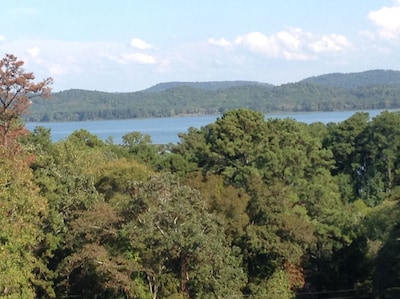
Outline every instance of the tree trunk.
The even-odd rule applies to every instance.
[[[154,277],[147,274],[147,280],[149,285],[149,289],[151,293],[152,297],[152,299],[157,299],[158,287],[154,282]]]

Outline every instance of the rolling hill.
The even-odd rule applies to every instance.
[[[400,71],[388,70],[372,70],[358,73],[335,73],[317,76],[308,78],[299,82],[302,82],[321,85],[334,87],[351,88],[373,86],[400,85]]]
[[[248,108],[265,113],[269,112],[300,111],[328,111],[378,109],[391,109],[400,108],[400,72],[387,70],[373,70],[364,72],[343,74],[339,73],[329,74],[307,78],[298,82],[274,86],[270,84],[251,81],[193,82],[179,82],[161,83],[142,91],[125,93],[112,93],[73,89],[54,93],[51,100],[34,99],[30,114],[26,116],[26,121],[75,121],[109,119],[118,119],[156,117],[166,117],[184,115],[218,114],[230,109],[241,108]]]
[[[263,83],[252,81],[213,81],[209,82],[172,82],[160,83],[153,86],[143,91],[150,92],[160,92],[164,91],[178,87],[191,87],[196,89],[211,90],[219,90],[226,89],[234,87],[247,86],[266,86],[273,87],[272,84]]]

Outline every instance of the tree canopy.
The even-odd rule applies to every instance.
[[[337,124],[304,124],[291,119],[267,119],[258,111],[241,108],[226,111],[213,123],[198,129],[191,128],[180,134],[179,144],[153,145],[148,135],[132,132],[125,135],[122,144],[114,144],[111,140],[103,141],[87,130],[77,130],[65,139],[53,143],[50,130],[39,127],[0,146],[0,298],[167,298],[172,299],[201,298],[291,298],[360,297],[395,298],[399,296],[399,220],[400,211],[399,112],[384,112],[370,120],[368,113],[358,113]]]
[[[180,143],[172,145],[153,145],[149,136],[134,131],[125,135],[122,144],[113,144],[112,140],[104,141],[87,131],[79,129],[63,140],[52,142],[50,130],[38,127],[27,136],[18,139],[21,149],[18,156],[7,156],[5,147],[2,163],[7,171],[2,184],[2,215],[0,220],[4,228],[1,238],[4,284],[0,285],[10,298],[19,296],[50,298],[66,296],[89,298],[217,298],[244,296],[248,298],[301,298],[329,293],[385,296],[396,293],[396,277],[398,273],[396,248],[399,190],[398,169],[396,152],[398,135],[398,112],[385,112],[372,119],[365,113],[358,113],[337,124],[304,124],[291,119],[265,119],[262,113],[245,108],[226,112],[213,123],[198,129],[191,128],[180,134]],[[27,259],[22,265],[11,261]],[[16,287],[22,283],[27,286],[23,290]]]

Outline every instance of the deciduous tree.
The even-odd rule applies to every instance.
[[[11,54],[7,54],[4,58],[0,60],[0,144],[7,147],[12,139],[21,134],[23,127],[22,123],[19,121],[21,116],[27,113],[31,102],[30,98],[37,96],[45,97],[49,96],[51,90],[48,86],[53,83],[51,78],[44,79],[43,81],[36,83],[34,73],[26,72],[22,67],[24,63],[23,61],[17,59],[17,57]]]
[[[50,282],[41,281],[40,276],[46,271],[45,267],[35,255],[34,253],[43,237],[40,231],[40,225],[42,218],[47,212],[47,204],[45,199],[39,195],[39,191],[33,182],[32,178],[32,174],[27,164],[21,156],[12,154],[4,148],[0,147],[0,171],[1,175],[0,180],[0,297],[4,296],[7,298],[34,298],[34,289],[35,285],[40,284],[42,288],[48,289]]]
[[[132,255],[137,255],[141,265],[141,271],[147,279],[153,298],[166,298],[170,296],[179,294],[186,298],[212,298],[223,297],[230,298],[241,295],[241,289],[245,282],[245,275],[240,266],[240,260],[237,256],[237,252],[227,244],[222,226],[218,224],[218,219],[206,211],[206,204],[196,191],[178,182],[170,175],[153,176],[146,184],[140,186],[138,194],[133,197],[130,211],[132,220],[123,227],[123,233],[130,242],[130,251]]]

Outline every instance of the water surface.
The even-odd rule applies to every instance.
[[[64,139],[73,132],[80,129],[84,129],[104,140],[110,137],[117,143],[121,143],[123,135],[135,131],[150,135],[153,142],[157,144],[177,143],[179,139],[177,134],[187,132],[188,128],[193,127],[198,128],[214,122],[221,115],[207,115],[205,116],[191,116],[179,117],[157,118],[118,120],[112,120],[73,122],[43,122],[27,123],[27,128],[31,130],[37,126],[41,126],[51,129],[52,140],[56,141]],[[333,122],[338,123],[352,116],[356,111],[343,111],[339,112],[305,112],[291,113],[265,114],[266,119],[273,118],[291,118],[308,124],[316,122],[321,122],[325,123]],[[383,110],[367,110],[372,118],[381,113]]]

